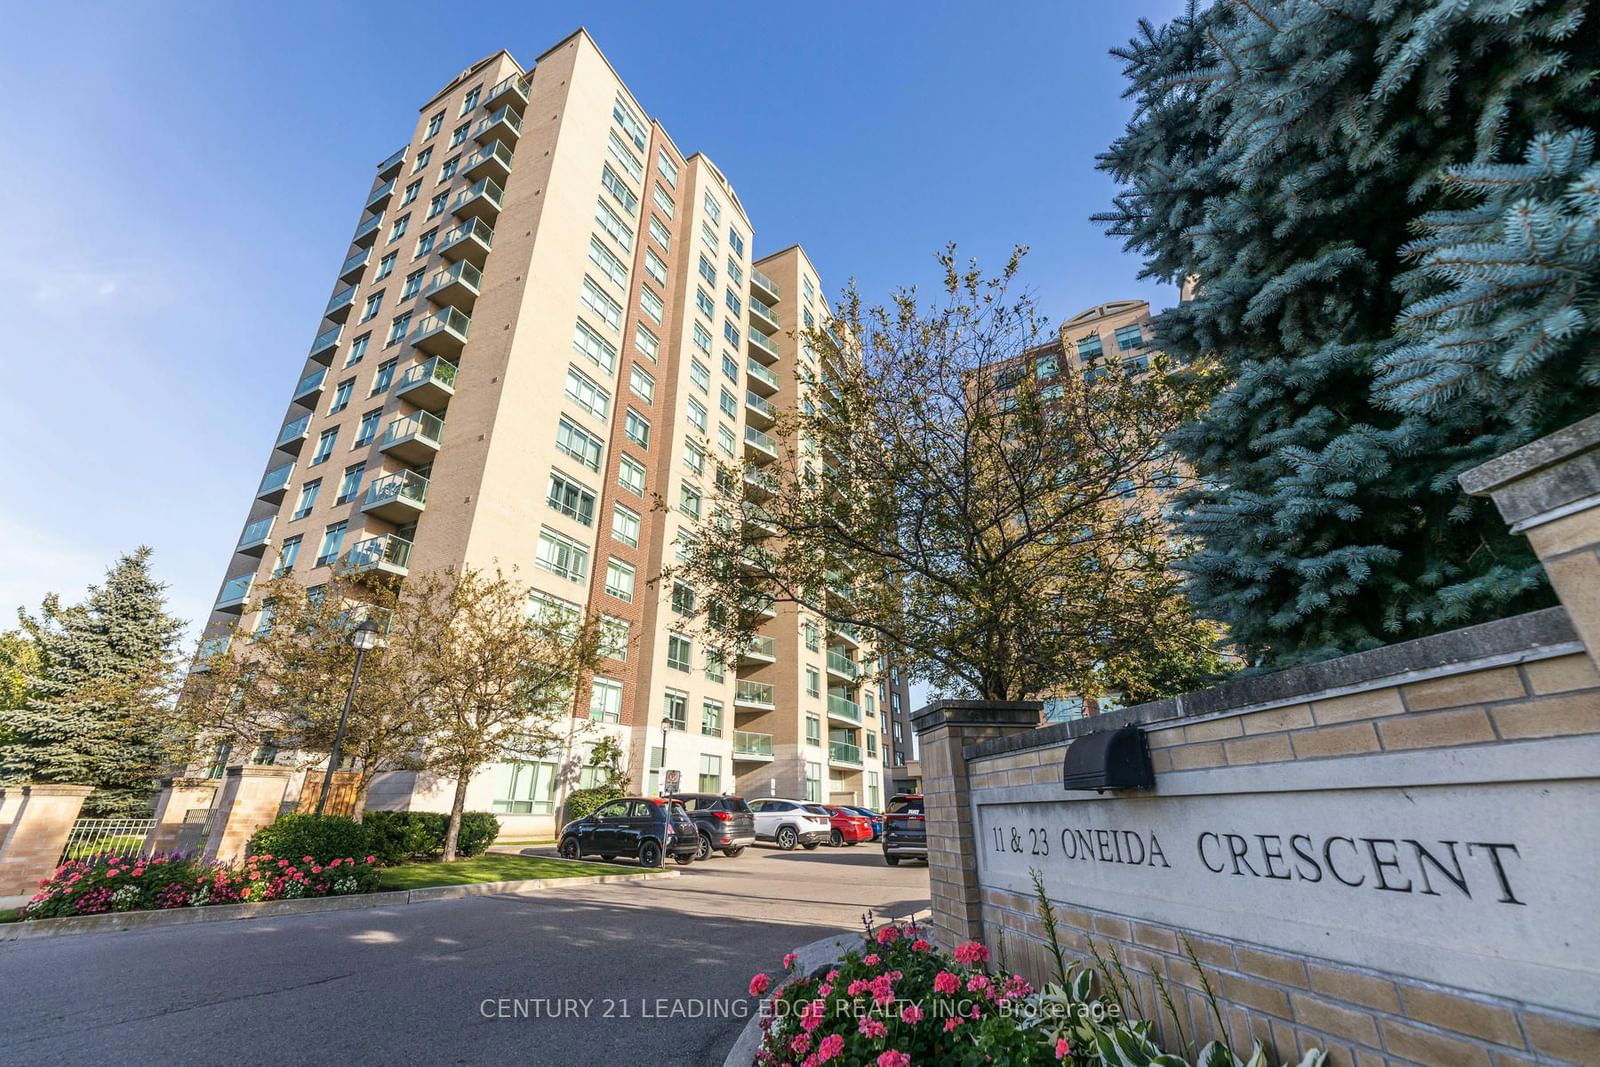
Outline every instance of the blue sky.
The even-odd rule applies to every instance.
[[[75,598],[121,552],[147,542],[177,614],[198,622],[208,610],[376,165],[409,135],[416,108],[467,64],[503,46],[525,63],[579,25],[586,25],[622,76],[685,152],[706,151],[731,179],[756,225],[757,255],[800,240],[833,288],[854,276],[870,300],[896,285],[937,280],[931,255],[948,241],[994,265],[1015,242],[1032,246],[1025,277],[1052,319],[1108,299],[1138,297],[1167,307],[1175,291],[1136,279],[1139,265],[1087,218],[1108,205],[1113,187],[1092,165],[1128,116],[1118,65],[1106,50],[1131,36],[1138,13],[1160,22],[1178,12],[1179,0],[1112,3],[739,4],[524,3],[510,4],[33,4],[12,10],[0,47],[0,148],[12,211],[1,272],[8,311],[1,357],[10,454],[0,478],[0,622],[52,589]]]

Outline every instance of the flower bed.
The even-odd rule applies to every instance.
[[[263,853],[250,855],[240,864],[224,865],[178,854],[130,855],[107,853],[63,863],[21,911],[21,918],[28,920],[144,910],[165,910],[212,905],[369,893],[377,887],[378,869],[375,856],[334,858],[324,864],[307,855],[295,861]]]

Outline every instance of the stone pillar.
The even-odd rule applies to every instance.
[[[977,847],[970,812],[970,797],[965,748],[987,739],[1033,730],[1040,724],[1042,703],[939,700],[913,713],[912,725],[918,736],[925,803],[934,940],[945,949],[982,936],[982,903],[977,880]]]
[[[1592,660],[1600,667],[1600,415],[1594,415],[1462,474],[1460,485],[1470,494],[1491,497],[1512,530],[1527,536]]]
[[[210,809],[215,801],[219,782],[215,779],[188,777],[162,778],[162,790],[157,801],[154,815],[155,823],[145,844],[145,853],[170,852],[176,847],[187,812],[193,809]]]
[[[49,878],[54,872],[86,797],[94,790],[92,786],[38,783],[8,788],[8,796],[14,788],[20,795],[11,824],[0,844],[0,897],[31,896],[38,890],[40,882]]]
[[[0,786],[0,842],[4,841],[7,832],[15,817],[16,811],[22,800],[22,788],[19,784],[10,786]]]
[[[219,799],[214,806],[225,811],[221,826],[214,831],[205,849],[205,859],[232,862],[241,857],[250,838],[257,830],[274,822],[279,816],[292,770],[287,767],[252,765],[227,767]]]

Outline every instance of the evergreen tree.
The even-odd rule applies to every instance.
[[[39,781],[94,785],[95,791],[85,803],[85,813],[97,816],[137,814],[148,809],[155,778],[167,764],[172,748],[170,709],[177,650],[183,624],[165,611],[164,586],[154,580],[149,569],[150,548],[142,547],[123,557],[108,571],[104,584],[90,587],[83,602],[66,606],[55,593],[45,598],[38,617],[22,614],[23,627],[34,644],[37,659],[27,683],[27,697],[16,706],[0,708],[0,731],[9,736],[0,754],[0,777],[11,782]]]
[[[1206,413],[1174,438],[1203,483],[1183,500],[1183,526],[1206,546],[1187,562],[1194,601],[1258,661],[1278,665],[1348,653],[1551,603],[1552,598],[1531,552],[1483,503],[1461,496],[1454,475],[1549,426],[1538,419],[1516,422],[1499,392],[1480,405],[1396,404],[1392,394],[1373,397],[1376,366],[1417,382],[1415,339],[1395,330],[1404,306],[1435,296],[1445,281],[1412,264],[1417,217],[1459,205],[1449,166],[1488,167],[1519,154],[1536,135],[1594,125],[1597,47],[1591,12],[1578,0],[1266,0],[1197,6],[1159,30],[1143,22],[1139,36],[1116,54],[1124,60],[1137,113],[1101,162],[1124,186],[1104,221],[1146,258],[1146,275],[1177,281],[1198,276],[1197,297],[1160,316],[1156,343],[1179,358],[1217,357],[1229,382]],[[1571,381],[1567,409],[1596,406],[1600,390]],[[1411,312],[1418,323],[1439,309],[1430,304]]]

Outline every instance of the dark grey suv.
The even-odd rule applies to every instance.
[[[891,798],[885,811],[882,844],[884,858],[887,864],[893,866],[908,858],[927,860],[927,843],[923,796],[919,794],[897,794]]]

